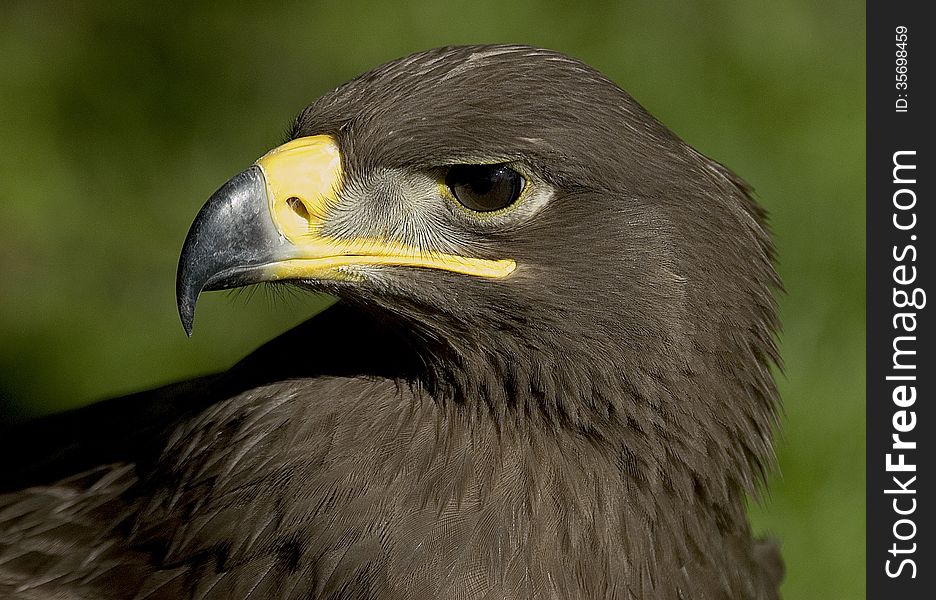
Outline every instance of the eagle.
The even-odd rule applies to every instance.
[[[774,463],[772,444],[780,404],[772,373],[778,365],[775,255],[764,212],[740,177],[687,145],[605,75],[560,52],[518,45],[438,47],[386,63],[332,90],[300,112],[283,143],[222,185],[198,212],[181,249],[176,292],[182,324],[190,336],[200,293],[251,285],[292,286],[338,298],[333,307],[258,349],[229,370],[9,428],[3,432],[0,498],[0,597],[28,599],[329,599],[333,600],[776,599],[784,567],[776,542],[755,537],[746,516],[746,500],[761,493]]]

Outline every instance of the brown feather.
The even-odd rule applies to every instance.
[[[228,598],[433,599],[647,598],[774,599],[784,570],[775,544],[753,539],[745,514],[745,494],[755,494],[773,464],[771,440],[779,401],[770,371],[777,357],[774,253],[762,212],[739,177],[691,149],[606,78],[562,54],[517,45],[439,48],[383,65],[316,101],[297,118],[292,136],[333,133],[344,153],[346,186],[356,189],[358,202],[330,234],[340,237],[355,227],[409,236],[412,229],[388,222],[387,199],[368,187],[397,173],[427,172],[458,161],[518,160],[556,191],[543,210],[503,231],[439,230],[432,235],[482,256],[512,256],[520,267],[501,283],[430,270],[385,269],[355,284],[308,282],[343,298],[342,303],[251,356],[230,372],[33,426],[6,437],[36,457],[11,471],[0,501],[0,596],[31,598]],[[44,427],[61,435],[65,454],[36,449]],[[91,436],[68,425],[87,422]]]

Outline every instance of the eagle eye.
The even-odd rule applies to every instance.
[[[526,182],[523,176],[505,164],[481,165],[471,165],[459,164],[450,167],[445,178],[445,183],[455,198],[468,209],[479,212],[491,212],[505,208],[515,202],[521,194]]]

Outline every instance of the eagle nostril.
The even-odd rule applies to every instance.
[[[295,196],[287,198],[286,203],[298,216],[307,221],[310,221],[310,215],[307,208],[301,199]]]

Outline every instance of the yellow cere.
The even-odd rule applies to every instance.
[[[270,214],[281,234],[294,245],[295,254],[268,267],[270,275],[276,279],[325,278],[337,275],[341,267],[372,265],[410,266],[440,269],[467,275],[496,278],[504,278],[515,270],[517,264],[511,259],[491,260],[423,251],[393,241],[373,239],[339,240],[321,235],[320,231],[330,209],[337,204],[342,175],[340,149],[332,136],[318,135],[295,139],[270,151],[256,162],[266,178]]]
[[[334,139],[326,134],[295,139],[270,151],[257,161],[265,176],[272,218],[286,239],[294,243],[304,236],[316,232],[323,222],[330,207],[335,204],[341,177],[341,158],[339,149]],[[293,202],[301,202],[300,212]],[[300,213],[302,207],[307,215]]]

